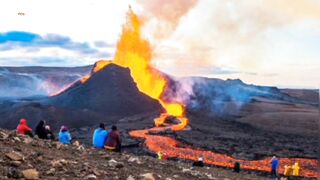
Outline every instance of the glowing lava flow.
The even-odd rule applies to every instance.
[[[241,168],[247,170],[258,171],[271,172],[270,166],[271,158],[267,158],[262,160],[258,160],[252,161],[235,159],[233,157],[201,149],[196,149],[185,145],[179,142],[172,138],[156,135],[149,135],[149,131],[154,133],[164,131],[169,129],[174,130],[176,125],[171,126],[163,127],[155,127],[150,129],[142,130],[136,130],[129,133],[132,137],[145,139],[145,144],[148,149],[153,152],[160,152],[165,153],[168,157],[184,159],[196,161],[199,157],[203,157],[205,163],[222,167],[233,168],[235,162],[241,163]],[[284,171],[283,166],[286,165],[291,165],[298,161],[301,168],[300,176],[309,177],[315,177],[320,178],[319,165],[319,161],[315,159],[291,158],[280,158],[280,162],[281,166],[279,171],[282,175]],[[164,122],[165,120],[161,119],[167,117],[164,115],[156,119],[156,120]],[[181,121],[182,125],[185,122]]]

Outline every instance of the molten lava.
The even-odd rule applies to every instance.
[[[149,135],[149,131],[153,133],[164,131],[168,129],[175,130],[176,126],[178,126],[177,130],[180,130],[180,124],[184,126],[184,119],[177,118],[182,121],[179,125],[173,125],[164,127],[155,127],[150,129],[142,130],[130,131],[130,136],[137,138],[144,138],[146,147],[153,152],[160,152],[165,153],[168,157],[186,159],[190,160],[197,161],[199,157],[203,157],[205,163],[228,168],[233,168],[235,162],[241,163],[242,169],[249,170],[258,171],[271,172],[271,165],[270,167],[271,158],[267,158],[265,159],[252,161],[236,159],[227,155],[201,149],[196,149],[185,145],[172,138],[156,135]],[[301,168],[300,176],[309,177],[315,177],[320,178],[320,173],[318,169],[319,161],[315,159],[291,158],[280,158],[280,162],[281,166],[279,171],[282,175],[284,171],[283,166],[286,165],[290,165],[298,162]],[[156,119],[156,125],[158,121],[162,125],[167,117],[164,113],[163,115]]]

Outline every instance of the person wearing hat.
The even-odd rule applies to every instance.
[[[27,135],[31,137],[33,137],[32,129],[28,126],[27,121],[26,119],[22,118],[20,121],[19,125],[18,125],[16,130],[17,134]]]
[[[62,126],[59,133],[59,142],[63,144],[71,144],[71,138],[72,140],[71,135],[69,132],[67,127],[66,126]]]

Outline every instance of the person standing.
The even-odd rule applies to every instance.
[[[100,123],[99,128],[95,129],[93,136],[93,146],[96,148],[104,148],[104,146],[108,137],[109,133],[105,130],[105,125],[102,123]]]
[[[113,125],[111,129],[111,131],[108,137],[106,144],[105,149],[112,151],[119,152],[121,152],[121,143],[120,134],[117,130],[117,127]]]
[[[273,156],[272,160],[271,158],[271,174],[273,178],[279,179],[278,171],[280,163],[279,162],[279,161],[276,156]]]
[[[293,172],[292,175],[296,177],[296,176],[300,176],[299,175],[300,168],[298,163],[296,162],[292,167]]]

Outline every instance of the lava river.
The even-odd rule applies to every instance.
[[[199,157],[203,157],[205,163],[222,167],[233,168],[235,162],[241,163],[242,169],[256,171],[271,172],[270,166],[271,158],[268,158],[260,160],[255,160],[253,161],[236,159],[230,156],[213,152],[206,150],[193,148],[189,146],[185,145],[178,141],[172,138],[158,135],[151,135],[148,133],[152,132],[154,133],[164,131],[170,129],[174,131],[182,130],[187,123],[187,119],[183,117],[179,117],[178,119],[181,123],[174,125],[168,125],[161,127],[155,127],[150,129],[140,130],[134,130],[129,133],[131,137],[137,138],[141,138],[145,139],[145,144],[147,148],[151,151],[155,153],[160,152],[165,153],[168,157],[184,159],[196,161]],[[309,177],[315,177],[320,178],[319,165],[319,161],[315,159],[291,158],[280,158],[280,162],[281,166],[279,171],[282,175],[284,170],[283,166],[286,164],[290,165],[298,162],[301,168],[300,176]],[[163,123],[164,125],[166,116],[162,115],[157,119],[155,120],[155,124],[159,126]]]

